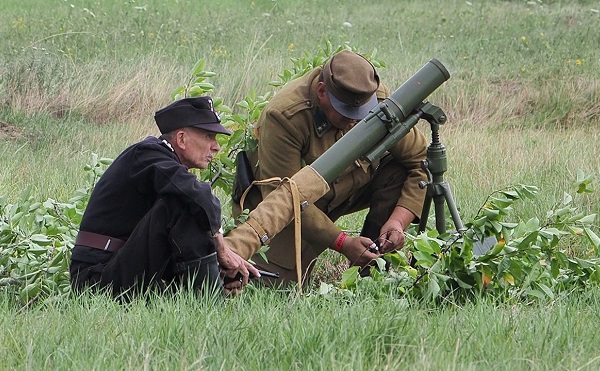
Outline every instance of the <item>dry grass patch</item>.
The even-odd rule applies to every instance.
[[[19,139],[23,137],[23,134],[21,130],[16,126],[10,124],[10,123],[0,120],[0,139],[13,140]]]

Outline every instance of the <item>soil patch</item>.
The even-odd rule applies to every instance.
[[[20,129],[19,128],[4,121],[0,120],[0,139],[18,139],[22,137],[23,135]]]

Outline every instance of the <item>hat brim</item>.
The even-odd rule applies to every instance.
[[[191,126],[211,132],[223,134],[228,135],[233,134],[220,124],[218,123],[212,123],[206,124],[202,123],[204,124],[191,125]]]
[[[328,91],[329,100],[332,106],[338,113],[347,118],[357,120],[361,120],[365,118],[372,109],[376,107],[378,103],[377,96],[374,92],[373,96],[366,103],[360,106],[355,106],[347,104],[341,101],[335,97],[332,93]]]

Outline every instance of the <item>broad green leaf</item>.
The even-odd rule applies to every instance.
[[[500,253],[503,249],[506,244],[504,239],[500,239],[487,253],[483,255],[478,258],[479,261],[486,261],[494,257]]]
[[[430,274],[427,289],[427,296],[431,298],[431,299],[435,299],[439,294],[440,292],[440,287],[436,277],[431,275]]]
[[[434,248],[433,250],[432,246],[427,239],[427,236],[423,237],[425,235],[421,235],[422,237],[415,241],[417,246],[416,246],[419,252],[430,255],[434,253]]]
[[[505,271],[509,270],[511,266],[509,258],[506,258],[506,257],[502,259],[498,265],[497,270],[497,274],[500,275]]]
[[[108,158],[102,157],[104,158],[100,158],[99,161],[102,165],[106,165],[107,166],[111,164],[114,160],[110,158]]]
[[[191,88],[190,88],[188,92],[189,97],[197,97],[202,96],[205,92],[205,90],[200,88],[200,87],[195,86]]]
[[[193,68],[191,72],[191,75],[196,76],[200,76],[204,70],[206,61],[203,59],[201,59],[197,61]]]
[[[582,169],[578,169],[576,173],[576,182],[582,182],[584,181],[586,177],[584,171]]]
[[[473,224],[478,227],[484,226],[488,218],[484,217],[480,217],[480,218],[473,220]]]
[[[492,227],[494,231],[494,232],[499,233],[503,230],[502,224],[495,220],[490,220],[490,224]]]
[[[573,211],[573,209],[569,207],[566,207],[558,209],[552,211],[549,213],[549,217],[563,217],[569,214]]]
[[[511,199],[519,199],[520,197],[518,192],[514,190],[504,190],[506,191],[502,191],[499,193]]]
[[[590,281],[597,283],[600,283],[600,270],[598,267],[594,267],[596,268],[593,268],[593,273],[588,277],[590,277]]]
[[[31,241],[41,245],[47,245],[51,243],[53,241],[47,236],[43,234],[35,234],[30,237]]]
[[[24,212],[19,212],[15,214],[11,217],[11,223],[14,224],[18,223],[19,221],[25,214]]]
[[[515,280],[514,276],[509,273],[505,273],[502,277],[504,281],[506,281],[509,285],[514,286],[515,284]]]
[[[34,260],[36,256],[40,256],[47,253],[49,251],[45,248],[41,247],[32,247],[27,250],[28,253],[33,254],[34,258]]]
[[[543,237],[548,239],[552,239],[553,237],[560,236],[564,234],[567,234],[567,232],[560,231],[559,229],[555,228],[546,228],[539,231],[539,234]]]
[[[565,192],[563,196],[563,205],[570,205],[573,199],[571,195]]]
[[[397,267],[401,265],[406,259],[404,259],[401,257],[399,252],[395,252],[391,253],[387,253],[384,255],[384,259],[388,261],[392,267]]]
[[[202,82],[194,84],[193,88],[199,87],[200,88],[204,91],[206,92],[214,90],[215,86],[213,84],[206,82]]]
[[[493,197],[491,200],[493,204],[494,205],[498,208],[500,209],[504,209],[509,207],[515,202],[511,199],[506,199],[508,198],[502,199],[495,197]]]
[[[521,191],[524,195],[526,197],[530,199],[535,199],[539,193],[539,188],[536,186],[527,185],[523,185],[521,189]]]
[[[554,294],[552,290],[549,287],[542,283],[537,283],[536,285],[551,299],[555,298],[554,297]]]
[[[23,203],[29,199],[31,195],[32,187],[33,186],[29,185],[24,188],[19,197],[19,198],[22,204]]]
[[[20,291],[20,298],[23,302],[27,302],[38,295],[41,291],[41,285],[39,282],[35,282],[27,285]]]
[[[561,260],[558,259],[558,258],[551,260],[551,274],[553,278],[557,278],[560,273],[560,266]]]
[[[523,249],[529,246],[534,242],[537,240],[538,235],[538,231],[534,231],[530,233],[518,243],[517,247],[520,249]]]
[[[43,204],[40,202],[34,202],[29,206],[29,210],[28,210],[30,213],[34,211],[39,208]]]
[[[341,284],[342,288],[350,288],[355,286],[359,276],[359,268],[358,266],[354,266],[345,270],[342,275],[342,280]]]
[[[246,99],[239,102],[238,105],[239,107],[243,108],[248,111],[250,111],[255,107],[254,100],[253,100],[247,97]]]
[[[421,251],[416,251],[412,253],[414,257],[417,261],[416,265],[422,266],[428,268],[434,265],[435,263],[435,259],[431,254],[425,253]]]
[[[405,270],[412,279],[416,278],[418,274],[418,271],[414,268],[410,266],[405,266],[407,267],[404,267]]]
[[[568,232],[574,235],[583,235],[584,233],[584,232],[583,228],[578,227],[570,225],[566,225],[565,228]]]
[[[497,219],[500,215],[500,211],[498,210],[491,209],[487,208],[483,208],[482,211],[484,215],[485,216],[490,219],[493,220]]]
[[[528,231],[533,231],[538,229],[540,225],[539,219],[534,217],[530,219],[526,222],[525,227]]]
[[[319,295],[326,295],[333,291],[334,291],[334,289],[333,285],[325,283],[326,282],[321,282],[318,292]]]
[[[375,261],[377,265],[378,271],[382,272],[385,271],[386,265],[386,260],[382,258],[376,258]]]
[[[524,293],[528,296],[532,296],[539,299],[545,299],[545,295],[542,291],[533,289],[529,289]]]
[[[598,266],[598,263],[584,259],[576,258],[572,259],[580,266],[585,269]]]
[[[432,272],[432,274],[436,276],[438,278],[443,282],[445,282],[452,278],[451,277],[447,275],[442,274],[437,272]]]
[[[596,233],[589,228],[584,228],[584,231],[586,236],[590,242],[594,247],[596,250],[600,249],[600,239]]]
[[[458,283],[459,287],[463,288],[464,289],[471,289],[473,286],[465,282],[457,277],[455,277],[454,280]]]
[[[594,223],[596,218],[596,214],[590,214],[583,217],[579,220],[579,222],[587,225],[588,224],[592,224]]]

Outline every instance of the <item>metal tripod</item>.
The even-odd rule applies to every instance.
[[[446,203],[457,232],[461,233],[466,230],[461,219],[451,192],[449,183],[444,180],[444,174],[447,169],[447,160],[445,147],[439,140],[439,126],[443,124],[446,120],[446,116],[443,111],[439,107],[426,103],[421,107],[422,117],[430,123],[432,135],[432,141],[428,147],[427,152],[427,159],[422,162],[422,167],[427,174],[427,182],[421,180],[419,187],[427,189],[426,196],[423,206],[419,227],[419,232],[425,232],[432,200],[434,204],[435,221],[437,231],[441,234],[446,233],[445,207]]]

